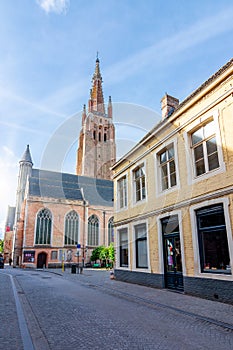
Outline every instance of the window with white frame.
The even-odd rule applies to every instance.
[[[210,121],[210,122],[202,126],[191,134],[191,144],[193,155],[194,164],[195,176],[199,176],[203,174],[207,173],[215,169],[219,168],[219,159],[217,145],[215,130],[215,126],[214,121]]]
[[[162,190],[165,190],[171,188],[177,184],[176,168],[175,161],[174,146],[173,144],[168,147],[165,148],[159,155],[159,159],[161,178],[161,182]]]
[[[128,267],[128,232],[127,228],[125,228],[118,231],[119,237],[119,255],[120,267]]]
[[[142,166],[138,166],[133,172],[134,189],[135,201],[137,202],[142,200],[146,198],[145,178],[145,172],[144,165],[140,165]]]
[[[141,224],[134,227],[135,233],[135,242],[136,262],[136,268],[148,268],[148,261],[147,242],[147,235],[146,224]]]
[[[123,176],[122,178],[117,181],[118,200],[118,205],[119,209],[121,209],[127,207],[127,181],[126,176]]]

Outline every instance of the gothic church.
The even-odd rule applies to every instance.
[[[84,105],[82,116],[82,127],[80,132],[77,156],[76,175],[43,170],[39,169],[34,169],[30,150],[28,145],[20,161],[14,223],[6,223],[6,228],[11,227],[13,239],[12,251],[5,252],[6,261],[12,255],[14,266],[33,267],[39,268],[61,266],[62,260],[66,263],[78,262],[84,264],[89,262],[92,251],[96,246],[103,245],[108,246],[113,240],[113,183],[111,179],[111,167],[114,163],[116,158],[115,130],[112,118],[112,109],[111,96],[109,99],[106,113],[105,109],[99,61],[97,56],[95,70],[92,80],[92,87],[88,104],[88,111]],[[75,254],[79,246],[79,254]]]

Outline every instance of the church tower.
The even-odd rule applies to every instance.
[[[112,119],[112,107],[111,96],[109,99],[106,114],[105,107],[102,86],[102,78],[100,70],[99,60],[97,56],[95,70],[92,80],[92,88],[90,91],[90,97],[88,103],[88,110],[86,110],[86,106],[83,107],[82,120],[82,128],[80,132],[78,149],[77,154],[77,161],[76,174],[91,177],[105,179],[111,179],[111,172],[110,168],[116,161],[115,128]]]
[[[26,149],[19,163],[19,170],[17,190],[16,197],[16,205],[14,225],[13,232],[14,232],[13,243],[13,266],[20,265],[20,259],[22,252],[22,224],[20,216],[23,202],[24,201],[26,185],[27,184],[27,180],[31,175],[33,164],[29,147],[29,145],[27,145]]]

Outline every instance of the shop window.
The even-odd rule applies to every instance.
[[[35,259],[35,251],[25,251],[24,253],[23,262],[28,263],[34,263]]]
[[[223,206],[221,204],[216,206],[211,206],[200,209],[196,211],[197,221],[198,234],[200,257],[201,272],[222,273],[231,273],[229,251],[226,228]]]

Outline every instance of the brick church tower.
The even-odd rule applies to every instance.
[[[100,71],[99,60],[97,56],[95,70],[92,80],[92,88],[90,91],[90,96],[88,104],[88,111],[86,111],[86,106],[84,105],[82,116],[82,128],[80,132],[78,149],[77,154],[77,161],[76,174],[91,177],[105,179],[111,179],[111,172],[110,168],[116,161],[115,128],[112,119],[112,109],[111,96],[109,99],[106,114],[102,86],[102,77]]]

